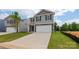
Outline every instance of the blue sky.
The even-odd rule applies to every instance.
[[[59,24],[58,25],[62,26],[61,25],[65,23],[65,22],[70,23],[74,22],[79,23],[79,9],[48,9],[48,10],[56,12],[55,13],[55,18],[54,16],[55,21]],[[31,17],[40,11],[40,9],[1,9],[0,12],[0,19],[4,19],[6,17],[14,11],[17,11],[20,15],[22,19],[29,19],[27,18]]]
[[[79,9],[73,9],[69,10],[65,9],[61,11],[58,11],[55,17],[55,20],[59,23],[57,24],[61,25],[66,22],[66,23],[70,23],[74,22],[79,23]],[[58,15],[57,16],[57,14],[58,14]]]

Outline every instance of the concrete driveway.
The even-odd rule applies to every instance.
[[[34,49],[46,49],[48,45],[49,39],[50,41],[51,33],[32,33],[32,34],[25,36],[19,39],[13,41],[0,44],[2,46],[8,48],[21,48]]]

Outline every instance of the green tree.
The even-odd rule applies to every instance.
[[[68,27],[67,23],[66,23],[62,25],[61,30],[64,31],[68,31],[69,30]]]
[[[14,25],[18,33],[19,25],[21,18],[19,15],[19,13],[15,11],[16,12],[13,12],[11,16],[15,21],[15,25]]]
[[[55,31],[59,31],[60,29],[59,25],[58,25],[55,21],[54,26]]]
[[[56,32],[57,23],[55,21],[54,25],[54,29]]]
[[[68,30],[71,31],[72,31],[72,25],[70,23],[68,26]]]
[[[56,31],[60,31],[60,26],[57,25],[56,27]]]
[[[77,24],[77,31],[79,31],[79,24]]]
[[[75,23],[77,22],[71,22],[73,23],[69,24],[66,23],[61,26],[61,30],[64,31],[79,31],[79,24]]]
[[[71,25],[72,25],[72,30],[75,31],[77,30],[77,25],[74,21]]]

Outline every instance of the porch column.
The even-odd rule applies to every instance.
[[[30,24],[29,31],[30,33],[32,29]]]
[[[30,32],[30,26],[28,26],[27,29],[28,32]]]
[[[52,19],[53,23],[52,29],[53,31],[52,32],[56,31],[55,30],[54,25],[54,15],[52,15]]]
[[[36,32],[36,25],[34,25],[34,32]]]
[[[55,28],[54,30],[54,23],[53,21],[52,29],[53,31],[51,32],[54,32]]]

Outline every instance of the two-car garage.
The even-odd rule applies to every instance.
[[[8,32],[16,32],[16,31],[15,27],[7,27],[6,30]]]
[[[52,25],[39,25],[37,26],[36,27],[36,32],[52,32]]]

